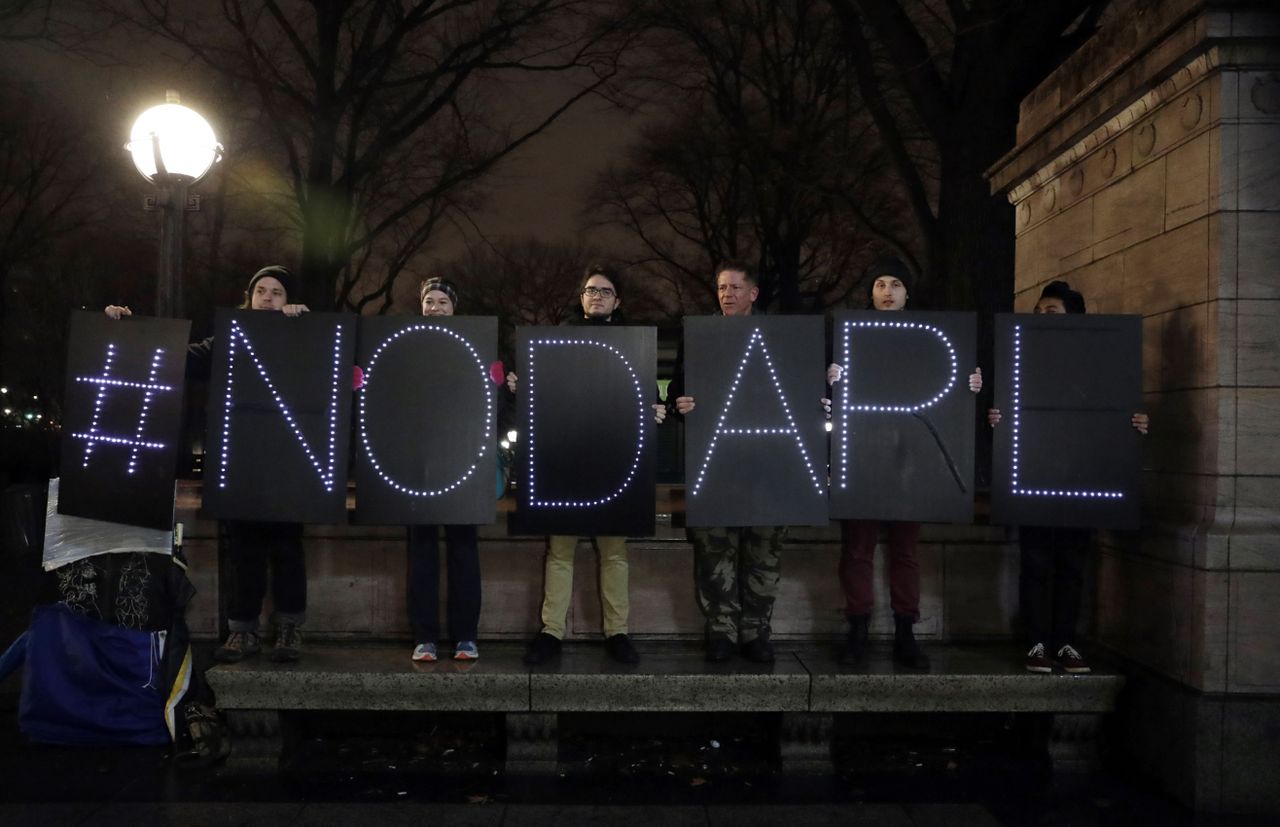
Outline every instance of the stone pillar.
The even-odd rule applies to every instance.
[[[1163,778],[1166,788],[1200,810],[1280,813],[1280,499],[1280,11],[1274,4],[1194,0],[1135,0],[1022,102],[1017,147],[990,172],[994,192],[1006,193],[1016,208],[1016,310],[1029,310],[1046,282],[1062,278],[1084,293],[1090,313],[1134,313],[1144,318],[1144,401],[1153,423],[1144,451],[1144,526],[1140,535],[1103,534],[1099,544],[1095,638],[1132,665],[1120,723],[1128,752]]]

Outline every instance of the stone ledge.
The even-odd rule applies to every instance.
[[[926,646],[935,668],[925,674],[894,669],[888,647],[876,647],[869,668],[863,672],[840,666],[835,655],[836,644],[779,645],[778,661],[771,666],[752,664],[738,657],[725,664],[706,664],[700,645],[640,640],[641,664],[626,667],[608,659],[599,643],[567,644],[559,663],[530,668],[520,661],[523,645],[485,642],[480,661],[415,664],[408,659],[408,645],[368,644],[310,644],[301,662],[277,665],[264,656],[210,669],[207,674],[222,709],[549,712],[702,712],[725,711],[798,712],[1106,712],[1112,710],[1125,678],[1102,668],[1086,676],[1035,675],[1022,671],[1019,647],[1006,644]]]
[[[896,669],[888,648],[875,649],[866,672],[855,672],[840,666],[831,652],[809,651],[799,657],[812,677],[810,709],[816,712],[1016,712],[1097,713],[1113,711],[1125,677],[1094,665],[1095,671],[1086,675],[1032,674],[1023,669],[1020,649],[1014,646],[950,646],[940,647],[924,646],[933,663],[932,671],[925,673]]]

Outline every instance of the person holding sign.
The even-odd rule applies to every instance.
[[[1024,665],[1028,672],[1051,674],[1055,664],[1069,674],[1089,673],[1091,668],[1076,646],[1076,632],[1084,581],[1083,575],[1090,542],[1090,529],[1058,526],[1020,526],[1019,531],[1020,559],[1019,596],[1022,616],[1031,646],[1026,655]],[[1055,281],[1045,286],[1034,308],[1034,314],[1085,314],[1086,306],[1083,296],[1065,281]],[[1134,413],[1130,421],[1133,428],[1144,436],[1149,430],[1149,417],[1144,413]],[[987,416],[989,425],[994,428],[1002,421],[1000,409],[990,408]]]
[[[839,571],[849,629],[841,660],[845,665],[862,666],[866,665],[869,625],[874,600],[873,579],[875,550],[882,526],[887,536],[891,607],[895,623],[893,655],[896,664],[923,671],[930,667],[930,660],[915,640],[912,627],[919,619],[920,583],[917,549],[921,523],[913,521],[855,519],[841,521],[842,547]],[[902,311],[907,305],[911,272],[905,264],[896,258],[885,258],[873,263],[867,274],[872,277],[868,306],[878,311]],[[845,367],[834,363],[828,366],[827,379],[833,385],[842,379]],[[969,378],[969,390],[976,394],[982,387],[981,369],[976,368]]]
[[[305,619],[306,597],[306,577],[301,524],[253,521],[223,521],[219,526],[227,540],[228,557],[231,567],[228,613],[229,636],[213,655],[221,662],[232,663],[260,652],[259,618],[267,589],[268,567],[273,573],[271,588],[277,636],[271,659],[282,662],[295,661],[300,657],[302,642],[301,627]],[[294,318],[309,310],[305,304],[289,304],[288,297],[296,292],[296,281],[288,269],[279,265],[270,265],[256,272],[249,281],[241,309],[280,312]],[[188,374],[208,375],[214,342],[212,336],[188,346]],[[114,320],[131,314],[129,307],[112,305],[104,310]]]
[[[629,570],[624,536],[594,536],[593,540],[599,555],[599,598],[601,603],[606,650],[611,658],[623,664],[639,663],[639,656],[628,636],[629,602]],[[542,631],[531,641],[523,661],[532,665],[552,659],[560,654],[567,613],[572,593],[574,562],[578,536],[552,535],[549,539],[544,571],[544,595],[541,610]],[[586,269],[579,293],[581,313],[575,313],[565,324],[579,326],[621,325],[621,291],[618,276],[611,268],[593,266]],[[660,403],[654,405],[655,419],[660,424],[665,417],[666,407]],[[508,374],[508,387],[516,383],[515,374]]]
[[[447,568],[449,634],[455,641],[454,660],[473,660],[479,657],[477,642],[481,599],[481,577],[478,552],[478,529],[476,525],[444,525]],[[408,527],[408,557],[409,573],[407,589],[408,612],[415,638],[412,660],[416,662],[435,662],[438,658],[437,641],[440,636],[439,601],[439,525],[413,525]],[[440,278],[429,278],[419,287],[422,316],[453,316],[457,306],[457,290],[453,282]]]
[[[780,586],[782,545],[787,532],[786,526],[729,526],[706,528],[687,528],[687,535],[694,552],[695,581],[699,606],[705,619],[706,659],[712,662],[722,662],[730,659],[737,648],[745,658],[758,663],[772,663],[775,657],[770,624],[772,611]],[[738,261],[725,261],[716,271],[717,298],[723,316],[748,316],[754,313],[760,287],[748,264]],[[674,411],[681,416],[688,415],[696,409],[695,396],[685,394],[682,357],[668,391]]]

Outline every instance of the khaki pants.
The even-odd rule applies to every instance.
[[[626,633],[629,613],[628,570],[624,537],[598,536],[593,539],[599,554],[599,594],[602,610],[604,636]],[[578,540],[576,536],[552,535],[550,539],[545,564],[544,598],[541,613],[542,631],[560,639],[564,638],[566,617],[572,594],[574,559]]]

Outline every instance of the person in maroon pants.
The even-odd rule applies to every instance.
[[[873,606],[874,553],[882,527],[887,537],[891,608],[895,619],[894,659],[899,665],[922,670],[930,667],[929,659],[915,640],[912,627],[919,619],[920,579],[916,552],[921,523],[906,521],[845,520],[841,522],[842,546],[839,571],[849,629],[841,660],[845,665],[862,666],[866,663],[869,622]],[[869,306],[878,311],[904,310],[909,297],[910,271],[898,258],[884,258],[874,263],[867,273],[871,278]],[[843,365],[830,364],[827,374],[828,383],[833,384],[841,380]],[[976,368],[969,378],[969,389],[976,394],[982,387],[981,370]]]

